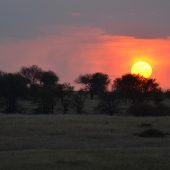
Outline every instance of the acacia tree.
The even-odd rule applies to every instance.
[[[22,67],[19,73],[20,75],[28,80],[31,86],[35,86],[40,84],[40,82],[42,74],[42,69],[36,65],[33,65],[29,67]]]
[[[80,75],[78,79],[75,81],[78,83],[82,85],[83,85],[83,90],[85,90],[89,92],[92,100],[94,97],[94,95],[98,95],[99,96],[103,94],[107,89],[108,86],[110,82],[109,76],[107,74],[101,73],[96,73],[94,74],[90,74]]]
[[[29,89],[29,96],[27,97],[31,98],[32,101],[36,101],[38,97],[39,94],[38,93],[40,87],[42,72],[43,72],[41,68],[36,65],[31,65],[33,66],[26,67],[22,67],[19,72],[19,73],[23,78],[27,79],[28,83],[27,86],[29,87],[28,91]]]
[[[38,94],[39,104],[38,111],[44,113],[52,113],[54,112],[54,108],[56,101],[57,94],[56,96],[57,90],[57,84],[59,80],[58,76],[52,71],[44,71],[43,73],[42,71],[41,80],[40,78],[41,85],[39,89],[38,90]]]
[[[149,79],[145,78],[142,76],[138,75],[126,74],[127,75],[123,75],[121,78],[117,78],[114,82],[113,86],[113,90],[121,97],[130,99],[134,102],[139,100],[143,100],[147,99],[151,97],[151,94],[153,94],[156,92],[160,91],[159,85],[156,81],[155,79]]]
[[[41,74],[40,83],[41,81],[42,86],[47,88],[51,88],[57,84],[59,80],[59,78],[56,74],[55,72],[51,71],[43,71]]]

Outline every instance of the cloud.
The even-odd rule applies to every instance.
[[[71,27],[61,26],[63,27],[54,26],[52,27],[41,28],[44,35],[27,39],[11,41],[0,41],[0,69],[13,72],[18,70],[22,66],[26,66],[36,64],[47,70],[50,69],[55,71],[59,76],[62,82],[67,81],[74,82],[78,75],[85,73],[102,72],[108,73],[113,78],[129,72],[132,64],[137,60],[145,60],[151,63],[154,69],[154,77],[156,77],[163,87],[167,88],[170,87],[170,82],[168,78],[168,71],[170,66],[169,62],[170,46],[170,39],[148,39],[136,38],[128,36],[115,36],[108,34],[103,30],[99,28],[85,27]]]
[[[141,38],[151,38],[166,37],[170,35],[170,24],[169,20],[170,12],[170,0],[105,0],[107,1],[99,0],[59,0],[17,0],[0,0],[0,9],[1,13],[0,18],[1,28],[0,35],[0,39],[19,39],[32,38],[38,36],[43,36],[43,34],[39,28],[40,27],[50,25],[59,25],[72,26],[70,25],[85,27],[89,27],[91,26],[100,28],[104,30],[109,34],[116,36],[131,36]]]
[[[81,13],[79,12],[73,12],[72,11],[71,16],[76,17],[80,17],[81,15]]]

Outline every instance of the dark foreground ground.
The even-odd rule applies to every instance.
[[[0,114],[0,170],[170,170],[170,136],[163,138],[143,138],[133,135],[149,128],[147,127],[141,127],[141,124],[148,123],[152,124],[152,128],[158,129],[168,133],[170,132],[170,117],[152,118],[117,117],[101,116],[62,116],[48,115],[50,116],[42,115],[37,116],[15,115],[4,115]]]

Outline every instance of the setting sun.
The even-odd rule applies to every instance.
[[[152,73],[152,68],[150,64],[146,62],[142,61],[138,61],[140,62],[137,62],[132,66],[131,71],[132,74],[138,74],[146,78],[147,78],[151,77]]]

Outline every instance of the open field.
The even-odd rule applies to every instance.
[[[64,116],[60,115],[8,115],[0,114],[0,170],[82,170],[159,170],[166,170],[170,169],[170,136],[163,138],[143,138],[133,135],[149,128],[139,126],[144,123],[152,124],[153,128],[161,130],[170,134],[170,117],[150,118],[120,117],[114,117],[95,115],[97,116],[87,115],[68,115]]]

